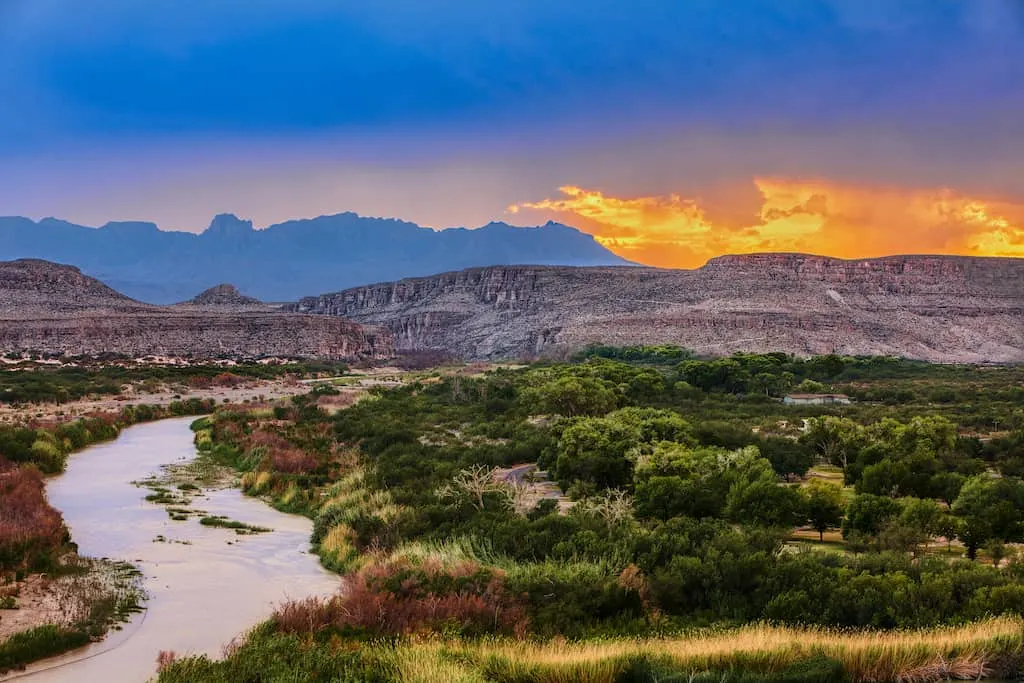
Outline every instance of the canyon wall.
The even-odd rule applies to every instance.
[[[679,344],[707,354],[776,350],[798,353],[889,354],[940,362],[1024,362],[1024,259],[932,256],[909,256],[845,260],[799,254],[756,254],[720,257],[693,271],[628,267],[555,267],[509,266],[472,269],[367,286],[304,299],[288,308],[296,312],[323,314],[388,327],[399,350],[441,349],[465,358],[516,358],[561,353],[590,344]]]

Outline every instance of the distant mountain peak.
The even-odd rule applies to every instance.
[[[231,213],[223,213],[215,216],[209,226],[202,234],[213,236],[219,236],[242,235],[250,233],[254,231],[252,220],[243,220]]]
[[[233,285],[225,283],[210,288],[204,291],[189,301],[188,303],[196,305],[226,305],[233,306],[256,305],[263,303],[255,298],[244,295]]]

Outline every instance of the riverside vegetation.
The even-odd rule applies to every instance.
[[[110,395],[126,399],[125,387],[133,388],[129,395],[146,395],[150,389],[164,385],[186,390],[236,386],[239,382],[333,376],[345,371],[346,366],[337,362],[223,363],[162,364],[114,356],[95,358],[13,353],[3,357],[4,368],[0,375],[0,404],[22,407],[21,418],[0,426],[0,673],[95,641],[140,607],[143,597],[137,572],[126,564],[80,558],[59,512],[46,501],[45,476],[63,473],[68,456],[93,444],[115,439],[123,428],[140,423],[178,416],[196,416],[212,412],[216,404],[212,399],[174,397],[164,405],[126,404],[111,412],[87,412],[79,417],[68,414],[66,404]],[[207,525],[233,528],[236,534],[260,533],[267,530],[216,516],[201,521]],[[173,519],[184,519],[195,511],[169,511]]]
[[[20,609],[19,598],[29,583],[39,582],[53,607],[48,623],[14,634],[0,642],[0,672],[21,667],[30,662],[70,650],[102,637],[108,629],[139,609],[143,598],[136,571],[129,565],[79,557],[59,511],[46,500],[44,475],[61,473],[70,454],[91,445],[116,438],[122,428],[142,422],[175,416],[198,415],[213,411],[213,401],[187,400],[164,406],[127,406],[118,414],[95,415],[63,423],[42,423],[30,425],[0,425],[0,610]]]
[[[404,387],[376,390],[341,412],[320,409],[334,391],[328,383],[275,407],[224,407],[193,425],[202,457],[239,470],[244,491],[314,520],[313,547],[326,567],[346,575],[345,588],[332,598],[286,604],[220,661],[164,655],[160,680],[645,681],[663,680],[806,681],[920,681],[1016,674],[1023,658],[1024,562],[1018,562],[1015,543],[1024,539],[1024,367],[935,366],[886,358],[795,358],[778,353],[698,361],[677,348],[591,349],[572,362],[422,377]],[[777,397],[795,388],[805,392],[842,391],[857,399],[852,405],[787,406]]]

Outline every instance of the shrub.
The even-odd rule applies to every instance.
[[[43,479],[39,471],[31,466],[13,468],[0,458],[0,570],[32,568],[40,565],[65,543],[67,533],[60,513],[49,505],[45,496]]]
[[[473,562],[460,562],[446,565],[439,562],[425,562],[418,565],[403,559],[370,565],[351,577],[341,594],[326,601],[313,599],[287,604],[278,610],[273,619],[278,628],[287,633],[314,633],[329,628],[375,636],[406,635],[431,632],[462,636],[478,636],[487,634],[524,635],[526,630],[525,610],[506,589],[504,576],[499,570],[483,567]]]
[[[64,652],[87,644],[91,638],[84,631],[53,625],[44,625],[33,629],[16,633],[0,645],[0,674],[14,668],[19,668],[32,661]]]

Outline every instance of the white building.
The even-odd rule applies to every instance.
[[[846,394],[788,394],[783,399],[783,403],[791,405],[810,405],[833,404],[851,404],[851,399]]]

